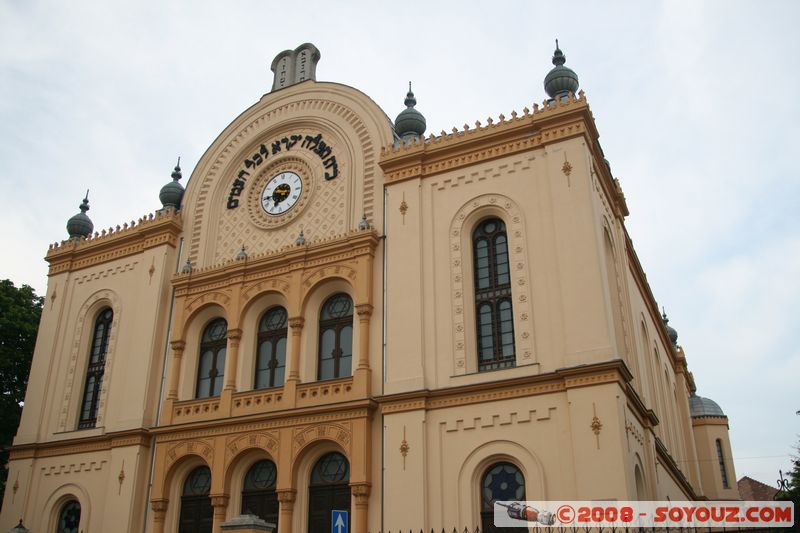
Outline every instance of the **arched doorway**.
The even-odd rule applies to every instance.
[[[267,522],[275,524],[277,531],[279,509],[276,491],[277,468],[271,460],[261,460],[252,465],[245,476],[242,493],[241,513],[255,514]]]
[[[494,524],[494,501],[525,501],[525,480],[521,471],[513,464],[506,462],[497,462],[488,467],[481,479],[481,533],[511,530],[527,530],[527,528],[497,528]]]
[[[343,455],[337,452],[332,452],[321,457],[313,467],[310,480],[309,487],[308,533],[331,533],[331,511],[336,510],[344,510],[350,513],[351,506],[349,480],[349,463]],[[349,533],[349,530],[341,533]]]
[[[184,484],[181,500],[181,506],[178,533],[211,533],[213,522],[213,509],[209,495],[211,483],[211,474],[208,466],[200,466],[191,471]]]
[[[79,502],[75,500],[69,500],[63,505],[59,514],[56,532],[59,533],[78,533],[79,529],[81,513],[81,507]]]

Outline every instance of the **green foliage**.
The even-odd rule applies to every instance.
[[[0,285],[0,465],[0,496],[4,493],[7,470],[8,452],[7,448],[11,445],[19,423],[31,364],[44,299],[36,295],[33,289],[25,284],[17,289],[10,280],[1,280]]]

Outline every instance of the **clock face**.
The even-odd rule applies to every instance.
[[[296,173],[289,171],[285,171],[276,175],[268,181],[261,195],[261,206],[268,215],[278,216],[286,212],[296,204],[302,192],[302,188],[303,184],[301,179]]]

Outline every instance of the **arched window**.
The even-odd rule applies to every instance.
[[[331,529],[331,510],[341,510],[350,511],[349,463],[341,453],[333,452],[325,455],[319,459],[313,468],[309,486],[309,506],[308,515],[309,533],[330,533]],[[341,533],[347,533],[344,529]]]
[[[106,358],[113,317],[113,312],[111,308],[104,308],[98,315],[95,324],[86,375],[86,380],[78,425],[79,429],[95,427],[97,419],[100,392],[102,387]]]
[[[525,501],[525,481],[522,472],[513,464],[506,462],[500,462],[492,465],[486,470],[481,480],[481,531],[486,533],[498,530],[494,525],[494,501]]]
[[[223,383],[227,341],[227,321],[222,318],[217,318],[207,325],[204,331],[200,347],[200,357],[198,367],[198,372],[196,392],[196,398],[202,398],[220,395]]]
[[[256,363],[255,388],[279,387],[284,384],[286,357],[287,327],[288,316],[286,310],[282,307],[274,307],[264,314],[259,324],[257,359]]]
[[[242,514],[255,514],[267,522],[275,524],[277,529],[279,509],[276,491],[276,484],[277,472],[275,464],[269,460],[262,460],[255,463],[248,471],[245,477],[242,493],[242,501],[241,510]]]
[[[728,480],[721,439],[716,439],[716,447],[723,489],[728,489],[730,488]]]
[[[496,218],[484,220],[473,232],[474,276],[478,364],[479,371],[489,370],[514,366],[515,358],[514,332],[507,234],[504,222]]]
[[[79,502],[75,500],[70,500],[64,504],[59,514],[56,533],[78,533],[79,529],[81,512],[81,507]]]
[[[319,344],[318,379],[323,380],[350,376],[352,363],[353,305],[350,296],[342,292],[331,297],[324,303],[320,317],[319,330]]]
[[[213,509],[209,495],[211,483],[211,474],[208,466],[200,466],[191,471],[184,484],[181,500],[179,523],[179,533],[211,533],[213,522]]]

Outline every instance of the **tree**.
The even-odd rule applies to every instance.
[[[16,433],[20,418],[44,299],[36,295],[32,287],[25,285],[18,288],[8,279],[0,281],[0,466],[0,497],[4,494],[7,471],[9,448]]]

